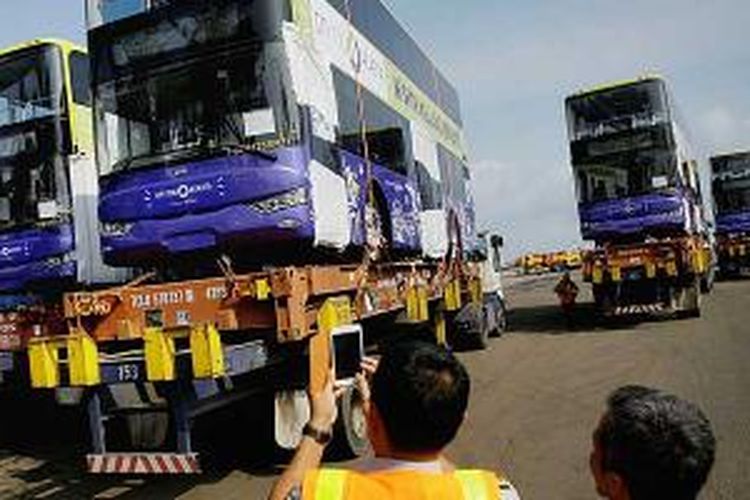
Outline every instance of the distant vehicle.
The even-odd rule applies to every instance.
[[[658,77],[648,77],[597,87],[569,97],[566,106],[572,163],[575,178],[582,237],[597,244],[584,258],[584,278],[593,284],[594,295],[598,309],[609,314],[624,314],[669,311],[687,315],[700,315],[701,282],[710,284],[712,264],[708,241],[709,228],[703,204],[699,162],[690,147],[685,128],[679,120],[676,106],[664,80]]]
[[[576,250],[572,250],[570,251],[562,251],[551,253],[546,256],[546,264],[549,269],[555,272],[561,272],[582,268],[582,256],[580,251]]]
[[[547,259],[545,254],[530,253],[525,255],[521,258],[521,266],[524,274],[539,274],[548,272],[549,268],[547,265]]]
[[[22,350],[32,335],[51,334],[66,327],[62,319],[62,293],[79,286],[116,281],[116,274],[102,264],[97,233],[97,175],[94,163],[89,84],[89,60],[85,50],[63,40],[38,39],[0,50],[0,333],[0,350],[11,351]]]
[[[718,156],[711,159],[713,174],[713,191],[716,208],[716,230],[720,272],[723,277],[735,277],[742,273],[750,273],[750,152],[738,152],[733,154]]]
[[[582,267],[582,254],[580,250],[569,250],[567,251],[561,251],[544,254],[540,253],[532,253],[524,255],[518,260],[517,264],[521,269],[524,274],[540,274],[550,272],[560,272],[578,269]]]
[[[564,253],[565,264],[568,270],[580,269],[583,265],[583,258],[581,250],[571,250]]]
[[[367,241],[383,242],[391,251],[442,257],[450,240],[468,249],[477,242],[459,100],[454,88],[380,2],[347,2],[324,0],[296,3],[261,0],[150,2],[89,0],[87,9],[101,190],[100,217],[105,262],[118,265],[148,266],[157,260],[174,264],[181,257],[201,252],[230,256],[237,265],[248,259],[266,264],[287,249],[307,257],[311,248],[343,249],[364,247]]]

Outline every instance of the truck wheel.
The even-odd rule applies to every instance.
[[[489,344],[489,328],[484,305],[471,303],[464,307],[454,318],[452,331],[453,343],[462,347],[465,346],[471,349],[482,350],[486,349]]]
[[[134,413],[125,416],[128,436],[130,444],[134,449],[145,451],[155,450],[163,447],[166,441],[169,424],[169,415],[165,412],[150,412],[148,413]]]
[[[681,309],[677,316],[684,318],[697,318],[701,316],[701,292],[700,279],[696,279],[694,283],[686,287],[682,292]]]
[[[494,328],[489,333],[489,337],[500,337],[503,333],[507,331],[508,327],[507,312],[504,304],[501,300],[495,305],[487,310],[487,314],[495,314]]]
[[[609,316],[614,310],[615,306],[609,292],[609,290],[602,285],[594,285],[593,291],[596,313],[601,316]]]
[[[704,294],[708,294],[712,292],[716,277],[715,271],[713,268],[708,271],[705,276],[701,278],[700,287],[700,292]]]
[[[347,459],[363,456],[369,449],[369,443],[367,433],[367,421],[364,406],[364,400],[360,391],[352,385],[341,397],[338,404],[338,418],[334,426],[331,448],[336,458]]]

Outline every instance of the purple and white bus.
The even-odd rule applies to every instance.
[[[110,264],[140,267],[201,252],[231,256],[235,262],[280,255],[285,248],[332,249],[339,251],[363,247],[373,231],[393,252],[442,257],[452,238],[468,249],[476,240],[468,169],[457,92],[378,0],[86,0],[101,193],[99,212],[104,259]]]

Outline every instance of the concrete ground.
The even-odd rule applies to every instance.
[[[600,415],[606,395],[621,384],[638,383],[664,388],[700,403],[712,421],[718,437],[718,460],[703,498],[710,499],[750,499],[750,375],[747,358],[750,353],[750,281],[720,283],[704,303],[704,317],[695,320],[634,322],[602,326],[593,321],[589,304],[582,305],[572,330],[567,329],[555,303],[553,277],[513,278],[508,294],[512,309],[512,332],[494,341],[488,351],[461,354],[473,378],[473,392],[468,421],[449,453],[461,465],[500,469],[516,484],[524,499],[595,499],[588,468],[590,435]],[[231,499],[264,498],[279,469],[255,437],[260,424],[247,408],[199,422],[196,431],[209,472],[198,478],[92,478],[81,473],[83,445],[79,445],[82,425],[75,414],[59,412],[42,401],[32,403],[37,417],[15,411],[19,406],[6,398],[0,418],[0,498],[132,498]]]

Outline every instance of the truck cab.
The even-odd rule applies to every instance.
[[[503,268],[502,257],[502,249],[504,245],[504,239],[500,236],[484,232],[479,234],[476,248],[469,255],[468,262],[479,266],[479,276],[482,286],[481,290],[482,298],[481,302],[467,304],[457,315],[454,321],[454,325],[457,336],[461,336],[473,347],[482,349],[486,348],[490,337],[499,337],[508,329],[508,309],[503,287],[502,272]]]

